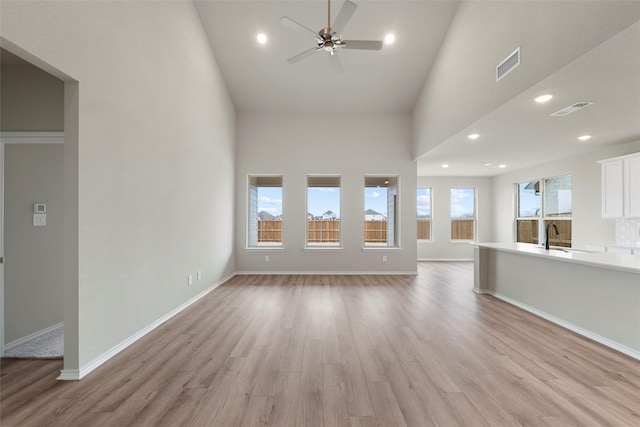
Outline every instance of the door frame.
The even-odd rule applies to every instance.
[[[0,47],[24,59],[64,82],[64,241],[63,245],[64,257],[64,313],[63,317],[64,325],[64,363],[59,380],[80,380],[79,321],[79,132],[79,122],[80,118],[79,109],[79,82],[75,78],[21,47],[5,37],[0,35]],[[4,284],[0,282],[2,298],[0,306],[0,330],[2,330],[0,349],[4,346]],[[60,59],[53,55],[52,60]],[[4,167],[1,173],[4,177]]]

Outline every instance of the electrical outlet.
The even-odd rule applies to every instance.
[[[384,255],[382,257],[382,262],[387,262],[387,257],[388,256]]]
[[[192,285],[193,283],[193,275],[188,275],[188,285]]]
[[[202,278],[202,273],[201,271],[197,271],[197,279],[199,282]]]
[[[265,262],[270,262],[270,257],[267,255],[265,255]]]

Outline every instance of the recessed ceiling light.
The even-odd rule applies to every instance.
[[[259,33],[257,36],[257,41],[261,44],[265,44],[267,41],[267,36],[263,33]]]
[[[590,139],[591,137],[591,135],[584,135],[577,138],[581,141],[586,141]]]
[[[549,94],[545,94],[539,96],[534,99],[536,103],[545,103],[549,101],[549,100],[553,98],[553,95]]]
[[[471,133],[473,134],[469,134],[468,137],[469,139],[474,140],[478,139],[480,135],[476,133]]]
[[[490,166],[494,163],[485,163],[484,166]]]
[[[449,164],[442,164],[442,166],[441,164],[442,168],[448,168],[449,166]]]
[[[506,165],[505,164],[501,164],[497,167],[502,168],[506,168]]]
[[[395,35],[391,33],[390,33],[386,35],[384,39],[386,45],[387,44],[393,44],[395,40]]]

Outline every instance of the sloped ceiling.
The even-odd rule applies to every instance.
[[[320,52],[294,65],[287,63],[286,59],[315,46],[313,40],[282,25],[279,21],[283,15],[317,32],[327,26],[327,1],[195,1],[196,7],[238,111],[340,113],[393,112],[410,113],[424,84],[426,76],[439,50],[458,5],[458,1],[356,1],[357,9],[345,28],[342,38],[382,40],[389,31],[395,34],[396,42],[377,51],[339,50],[345,71],[338,75],[332,69],[326,52]],[[342,6],[343,1],[331,1],[332,22]],[[267,35],[269,41],[264,45],[257,44],[256,37],[261,31]]]
[[[324,51],[292,66],[285,60],[311,47],[306,37],[281,25],[279,19],[284,15],[316,31],[326,26],[327,1],[194,1],[238,112],[318,113],[341,113],[399,112],[413,115],[413,157],[418,160],[419,175],[494,175],[590,151],[601,145],[621,143],[640,138],[640,2],[636,1],[447,1],[356,0],[358,8],[342,34],[345,39],[382,39],[387,32],[395,33],[397,41],[378,52],[344,50],[339,52],[346,72],[335,75]],[[494,67],[517,47],[521,46],[522,64],[497,84]],[[594,101],[595,105],[565,118],[550,118],[548,114],[578,101]],[[532,98],[547,91],[555,97],[546,105],[534,105]],[[266,45],[257,44],[256,35],[263,31],[269,39]],[[332,2],[332,17],[336,16],[343,2]],[[584,144],[575,138],[588,132],[593,137]],[[482,135],[473,143],[465,137],[471,131]],[[451,164],[445,171],[440,164]]]

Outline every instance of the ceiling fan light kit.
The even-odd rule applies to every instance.
[[[341,35],[342,31],[357,8],[356,4],[348,0],[345,1],[332,26],[331,25],[331,9],[330,0],[328,0],[328,12],[327,27],[322,29],[317,33],[285,16],[280,21],[284,26],[313,38],[316,43],[314,47],[288,59],[287,62],[294,64],[318,52],[323,50],[329,53],[329,58],[334,70],[339,74],[344,70],[340,59],[336,52],[336,48],[367,50],[381,50],[383,43],[382,41],[363,40],[342,40]]]

